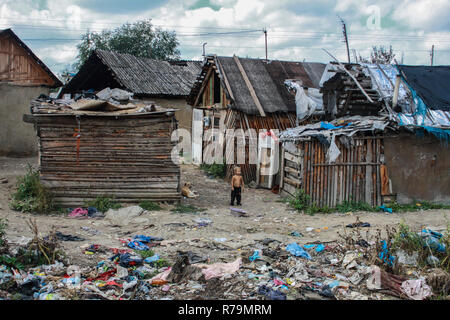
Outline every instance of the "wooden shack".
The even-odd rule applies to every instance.
[[[296,112],[295,93],[289,92],[285,85],[285,79],[297,79],[304,88],[318,88],[318,84],[326,65],[319,63],[311,63],[233,57],[224,57],[212,55],[206,57],[201,71],[195,83],[187,100],[190,105],[194,107],[192,133],[192,157],[195,164],[204,163],[205,153],[209,151],[208,147],[217,137],[209,137],[204,133],[211,129],[215,129],[225,137],[227,129],[248,131],[254,129],[257,135],[262,131],[275,130],[281,131],[296,126]],[[227,163],[227,178],[231,177],[233,165],[237,164],[241,167],[243,177],[246,183],[254,182],[259,186],[266,188],[272,188],[279,181],[278,170],[272,175],[262,174],[261,168],[267,168],[258,160],[265,158],[271,167],[279,158],[278,142],[274,143],[273,138],[250,137],[248,134],[245,138],[245,163],[238,163],[237,153],[224,146],[224,158],[228,159],[234,154],[233,163]],[[250,139],[256,140],[258,164],[254,164],[249,158]],[[234,150],[238,150],[237,138],[233,146]]]
[[[32,156],[37,155],[37,148],[36,137],[32,126],[22,122],[22,115],[29,110],[30,101],[43,94],[47,95],[58,87],[62,86],[61,82],[51,71],[33,52],[10,28],[5,30],[0,30],[0,156],[11,156],[15,157]]]
[[[34,123],[37,132],[39,147],[39,169],[41,180],[54,194],[56,202],[65,207],[73,207],[82,205],[87,201],[102,196],[112,197],[120,203],[138,203],[144,200],[155,201],[175,201],[180,199],[180,170],[176,153],[173,162],[171,153],[176,143],[171,141],[172,132],[176,129],[175,110],[161,108],[153,112],[138,113],[134,110],[113,111],[111,112],[72,110],[68,107],[56,106],[34,100],[31,115],[24,115],[24,121]]]
[[[191,131],[192,108],[186,104],[186,99],[192,86],[201,69],[201,61],[178,60],[172,61],[159,60],[137,57],[132,55],[98,49],[93,52],[85,63],[81,66],[79,72],[64,86],[62,93],[74,95],[88,90],[99,91],[108,87],[115,88],[120,88],[134,93],[134,98],[146,102],[152,102],[163,107],[177,109],[175,116],[179,122],[178,127]]]

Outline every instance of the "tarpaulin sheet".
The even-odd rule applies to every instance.
[[[409,85],[413,88],[426,104],[429,109],[434,110],[450,111],[450,66],[408,66],[400,65],[398,67],[404,74]]]
[[[323,111],[323,100],[322,95],[319,90],[320,89],[310,88],[306,91],[299,84],[294,81],[286,80],[285,83],[287,87],[296,91],[296,99],[295,97],[297,116],[298,120],[302,120],[308,117],[317,112]]]

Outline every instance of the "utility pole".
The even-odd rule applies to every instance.
[[[432,45],[431,54],[430,52],[431,60],[431,66],[433,66],[434,62],[434,45]]]
[[[265,35],[265,52],[266,60],[268,60],[268,50],[267,35],[267,29],[265,28],[264,27],[263,31]]]
[[[346,44],[348,60],[348,63],[351,63],[349,47],[348,38],[347,34],[346,25],[343,19],[338,16],[341,22],[343,27],[343,31],[344,39]]]

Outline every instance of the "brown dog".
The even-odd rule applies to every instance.
[[[190,190],[191,186],[191,184],[192,183],[188,182],[186,183],[185,183],[181,190],[181,194],[185,197],[190,198],[195,198],[199,196],[198,194]]]

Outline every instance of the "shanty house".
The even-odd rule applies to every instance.
[[[102,50],[95,50],[88,59],[81,67],[79,71],[67,84],[63,89],[63,93],[75,94],[90,90],[97,92],[107,88],[119,88],[134,93],[134,98],[148,104],[153,103],[161,107],[177,109],[176,116],[180,127],[191,131],[192,108],[186,104],[186,99],[195,80],[201,69],[201,61],[185,61],[181,60],[171,61],[166,61],[142,58],[131,55]]]
[[[316,205],[333,207],[345,201],[361,201],[376,207],[387,202],[409,203],[415,200],[450,204],[450,155],[448,144],[450,137],[450,97],[448,87],[450,79],[450,67],[400,66],[367,64],[338,66],[327,67],[321,81],[326,115],[329,121],[322,121],[289,129],[281,133],[280,138],[283,144],[281,171],[283,176],[280,187],[283,194],[294,196],[301,188]]]
[[[120,203],[138,203],[144,200],[155,201],[177,201],[180,197],[180,169],[178,163],[178,154],[171,154],[176,142],[172,142],[172,133],[177,127],[173,109],[158,107],[153,111],[148,111],[132,104],[124,105],[113,105],[107,101],[97,100],[84,100],[75,102],[71,100],[52,100],[40,99],[32,102],[32,114],[24,116],[24,121],[35,124],[39,147],[39,169],[41,182],[49,188],[58,204],[65,207],[77,207],[100,196],[112,197]]]
[[[194,107],[192,137],[192,152],[193,162],[197,164],[204,163],[210,151],[210,143],[226,136],[228,128],[237,131],[242,129],[244,133],[251,129],[256,130],[256,136],[246,135],[244,141],[234,140],[229,146],[224,139],[224,158],[232,161],[227,161],[227,176],[230,177],[234,163],[241,166],[245,183],[255,182],[259,186],[270,188],[277,183],[277,170],[274,163],[279,161],[278,156],[278,142],[275,135],[270,130],[283,130],[296,126],[296,108],[295,93],[290,92],[284,82],[289,79],[297,81],[304,88],[318,88],[325,65],[318,63],[309,63],[232,57],[223,57],[212,55],[205,58],[202,70],[193,86],[187,102]],[[219,138],[215,135],[206,136],[210,129],[215,129],[219,134]],[[239,160],[239,148],[245,151],[244,159]],[[251,151],[257,149],[256,159],[251,159]],[[269,174],[263,173],[262,168],[268,169]]]
[[[30,101],[42,94],[48,95],[51,89],[62,86],[61,82],[50,70],[31,50],[10,28],[5,30],[0,30],[0,142],[0,155],[17,156],[29,156],[37,154],[37,147],[36,138],[32,127],[22,122],[22,116],[29,108]]]

